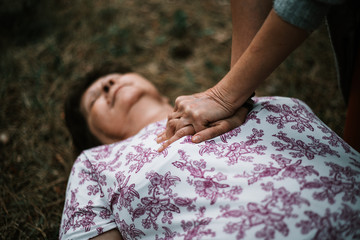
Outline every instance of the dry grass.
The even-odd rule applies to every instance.
[[[57,239],[67,179],[74,157],[71,151],[71,141],[63,124],[62,113],[62,103],[70,83],[94,67],[107,63],[124,64],[132,66],[134,70],[143,74],[155,83],[161,91],[173,100],[176,96],[203,90],[211,86],[223,76],[228,69],[230,56],[231,28],[229,2],[225,0],[191,1],[153,0],[144,1],[136,0],[79,0],[73,1],[17,0],[0,3],[0,45],[1,49],[0,70],[0,142],[1,169],[0,204],[0,239]],[[331,51],[327,37],[326,29],[322,27],[275,72],[258,91],[258,95],[280,95],[297,97],[308,103],[322,120],[341,135],[344,118],[344,105],[337,86]]]

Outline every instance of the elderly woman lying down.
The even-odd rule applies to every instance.
[[[165,118],[173,109],[151,83],[139,75],[133,73],[123,74],[114,73],[98,78],[78,97],[77,106],[69,105],[66,118],[76,146],[82,148],[105,144],[81,152],[74,164],[69,178],[60,231],[60,239],[287,239],[360,239],[360,155],[317,118],[308,106],[296,99],[277,97],[254,98],[255,103],[244,124],[216,138],[197,144],[192,143],[190,136],[184,137],[173,143],[162,152],[157,151],[160,146],[156,141],[156,136],[164,130],[166,123]]]

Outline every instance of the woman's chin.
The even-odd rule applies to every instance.
[[[140,89],[130,86],[125,86],[119,91],[118,92],[115,98],[115,105],[117,104],[121,105],[119,107],[123,108],[123,107],[127,106],[130,108],[138,102],[144,94],[144,92]]]

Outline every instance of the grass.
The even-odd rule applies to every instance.
[[[127,0],[78,0],[74,1],[14,0],[0,3],[0,48],[1,52],[0,65],[0,170],[0,239],[57,239],[68,175],[75,157],[72,153],[72,144],[63,122],[62,104],[70,84],[94,67],[110,63],[130,65],[136,71],[144,75],[157,85],[161,91],[173,101],[177,96],[204,90],[213,85],[227,72],[230,58],[231,30],[229,2],[216,0],[203,1]],[[324,122],[341,135],[344,121],[345,109],[337,84],[333,58],[325,27],[323,25],[271,75],[258,91],[257,95],[276,95],[296,97],[306,102]]]

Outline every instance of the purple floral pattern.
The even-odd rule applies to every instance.
[[[69,204],[68,200],[65,204],[66,208],[66,210],[64,213],[68,216],[69,220],[64,222],[65,229],[66,231],[71,230],[69,229],[75,230],[79,228],[83,228],[85,232],[89,231],[91,227],[91,226],[95,225],[94,218],[96,214],[92,211],[92,207],[93,203],[91,200],[88,201],[86,206],[83,208],[79,207],[79,203],[78,203],[76,198],[77,188],[76,190],[71,192],[71,200]]]
[[[289,138],[286,133],[281,131],[277,134],[272,135],[282,141],[275,141],[271,144],[278,149],[275,150],[279,151],[290,150],[290,155],[295,158],[301,157],[305,157],[310,160],[314,159],[316,155],[322,156],[326,156],[326,154],[333,155],[340,157],[337,151],[331,150],[330,146],[323,143],[318,139],[313,136],[307,136],[312,142],[308,144],[301,140],[297,140],[294,138]]]
[[[180,161],[173,162],[173,165],[183,171],[189,171],[189,176],[188,181],[189,185],[195,187],[195,192],[201,197],[211,200],[210,203],[212,205],[216,202],[218,198],[227,198],[233,200],[238,200],[237,195],[241,194],[242,190],[241,186],[235,186],[231,187],[227,184],[220,183],[228,178],[223,173],[219,172],[215,174],[210,174],[214,172],[214,168],[208,169],[206,162],[202,159],[199,161],[194,161],[189,159],[190,156],[185,154],[185,152],[181,150],[178,151],[180,157]]]
[[[214,238],[217,234],[209,228],[208,227],[209,223],[211,222],[212,218],[204,216],[206,211],[206,207],[200,207],[199,212],[198,214],[195,214],[196,219],[194,220],[186,220],[188,221],[182,220],[181,223],[181,227],[184,232],[183,234],[179,234],[177,235],[181,237],[185,240],[199,239],[206,238]]]
[[[354,210],[346,204],[343,204],[343,207],[336,212],[332,212],[328,207],[324,215],[319,215],[318,213],[311,211],[306,211],[305,214],[308,218],[308,220],[303,220],[296,224],[296,228],[297,227],[301,228],[301,233],[306,234],[314,230],[316,231],[315,236],[312,238],[317,240],[326,239],[343,239],[344,236],[353,236],[352,240],[353,239],[360,239],[360,235],[358,230],[359,226],[360,218],[360,210]]]
[[[349,167],[343,167],[337,164],[333,163],[325,162],[326,166],[330,167],[329,175],[320,177],[320,178],[310,182],[306,182],[301,188],[316,189],[320,190],[313,193],[314,199],[321,201],[327,200],[331,204],[335,204],[335,197],[338,195],[343,195],[342,199],[344,203],[345,202],[350,202],[355,204],[359,201],[360,195],[360,181],[355,179],[355,177],[360,175],[360,171],[357,171]]]
[[[276,161],[277,166],[274,166],[274,162],[269,162],[269,164],[254,164],[254,168],[250,173],[245,171],[241,174],[236,175],[236,177],[248,178],[248,185],[253,184],[263,178],[271,177],[277,180],[282,180],[285,178],[292,178],[298,180],[299,184],[304,183],[305,177],[314,174],[318,176],[319,174],[311,165],[305,166],[302,165],[302,160],[298,160],[294,163],[292,163],[292,160],[284,157],[280,154],[276,155],[272,153],[271,158]]]
[[[350,146],[334,132],[329,129],[325,126],[322,125],[317,127],[320,129],[321,129],[322,132],[329,135],[330,136],[323,136],[323,139],[328,141],[328,143],[329,145],[337,147],[337,146],[341,145],[345,152],[350,153],[351,151]]]
[[[151,163],[152,160],[157,156],[162,154],[153,149],[149,148],[145,148],[143,147],[144,145],[142,144],[138,144],[140,145],[132,146],[136,152],[135,154],[131,152],[127,154],[126,159],[127,160],[126,165],[130,165],[129,172],[131,172],[135,171],[135,173],[139,172],[143,166],[147,163]],[[167,155],[165,151],[163,155]]]
[[[140,231],[142,230],[137,229],[133,223],[129,225],[124,220],[120,220],[119,212],[115,214],[116,223],[123,238],[126,239],[135,239],[133,240],[141,239],[142,236],[145,236],[144,232]]]
[[[171,224],[173,217],[173,213],[180,213],[180,209],[176,206],[174,198],[177,196],[173,195],[171,187],[175,185],[176,181],[180,181],[179,177],[171,176],[171,172],[168,172],[163,176],[155,172],[151,172],[146,175],[146,179],[149,179],[150,183],[148,187],[148,196],[141,199],[141,203],[137,205],[137,208],[133,211],[132,215],[132,219],[139,218],[146,214],[146,217],[142,219],[142,223],[143,227],[147,229],[152,228],[158,230],[157,220],[162,214],[161,222]]]
[[[276,232],[278,232],[284,236],[288,236],[290,230],[285,220],[287,218],[295,218],[298,216],[293,213],[294,206],[300,206],[303,204],[310,205],[309,201],[301,197],[300,192],[290,192],[283,187],[275,188],[273,182],[269,182],[265,184],[261,184],[264,191],[271,192],[271,195],[266,196],[260,203],[256,202],[250,202],[245,206],[241,206],[237,209],[233,209],[228,205],[221,207],[221,215],[217,218],[235,219],[224,226],[224,231],[229,234],[233,234],[236,233],[236,239],[243,239],[247,237],[246,232],[251,228],[256,227],[260,228],[255,234],[256,237],[260,239],[275,239]]]
[[[266,117],[266,121],[271,124],[276,125],[278,129],[282,129],[285,125],[290,124],[292,129],[296,130],[299,134],[303,132],[307,129],[314,132],[314,128],[311,123],[315,120],[315,115],[311,112],[298,101],[294,99],[294,103],[291,107],[286,104],[274,104],[269,101],[265,102],[262,104],[265,109],[276,114],[277,115],[270,114]]]
[[[109,195],[110,199],[111,208],[112,212],[115,205],[119,210],[122,210],[123,208],[127,208],[131,206],[131,202],[136,198],[140,197],[139,193],[135,190],[135,184],[130,184],[129,186],[129,180],[130,176],[126,177],[123,172],[119,172],[115,175],[118,188],[114,192],[112,188],[108,188]],[[130,212],[132,211],[130,207]]]
[[[213,140],[205,141],[205,144],[199,144],[200,149],[198,153],[202,156],[205,154],[214,154],[217,158],[224,159],[228,159],[227,164],[232,165],[236,164],[240,161],[245,162],[251,162],[255,155],[264,155],[264,151],[268,148],[264,145],[257,145],[258,142],[262,141],[262,136],[264,135],[263,130],[258,130],[254,128],[251,134],[245,138],[249,139],[245,141],[235,142],[231,144],[224,144],[218,143]]]
[[[193,239],[360,239],[360,154],[354,150],[318,119],[305,104],[295,99],[273,97],[255,99],[256,104],[243,125],[214,139],[198,144],[191,143],[191,136],[185,136],[160,153],[156,151],[159,147],[155,140],[158,133],[162,132],[165,126],[165,121],[150,124],[136,135],[118,143],[102,146],[84,151],[76,160],[70,175],[64,207],[59,238],[68,239],[91,238],[115,228],[118,229],[124,239],[155,239],[160,240]]]
[[[240,134],[241,130],[241,128],[236,128],[232,130],[231,130],[228,132],[221,135],[220,138],[222,142],[227,143],[227,140],[232,138],[233,137],[239,136],[237,135]]]

